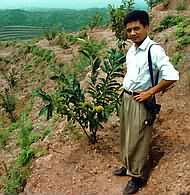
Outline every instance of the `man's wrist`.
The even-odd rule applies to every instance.
[[[152,90],[149,90],[149,92],[150,96],[154,96],[155,94],[156,93]]]

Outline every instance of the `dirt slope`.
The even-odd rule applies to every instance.
[[[49,154],[36,160],[33,164],[32,174],[27,183],[24,194],[37,193],[35,194],[76,195],[120,195],[129,178],[127,177],[116,177],[112,176],[112,172],[116,167],[120,165],[119,154],[119,121],[117,117],[113,116],[108,123],[104,124],[104,129],[100,129],[98,134],[99,138],[98,143],[94,146],[88,145],[85,138],[79,141],[64,141],[64,139],[60,139],[60,129],[64,124],[60,125],[52,136],[47,142],[42,144],[49,148]],[[190,63],[190,59],[188,57],[180,70],[180,80],[173,89],[162,95],[158,95],[158,100],[162,105],[162,110],[154,128],[152,155],[154,166],[148,184],[137,194],[146,195],[189,195],[190,193],[190,115],[190,104],[189,100],[190,90],[190,79],[187,75],[188,64]],[[165,34],[171,39],[165,45],[163,33],[157,34],[156,39],[160,41],[164,46],[170,55],[172,52],[171,48],[175,47],[175,38],[169,33],[174,33],[174,29],[165,30]],[[96,32],[92,33],[96,38],[101,34],[110,39],[111,33],[103,32],[98,31],[96,37]],[[188,46],[185,52],[189,52]]]
[[[116,177],[112,176],[112,170],[119,165],[119,126],[118,119],[113,117],[108,124],[105,124],[104,129],[99,130],[99,141],[97,145],[93,146],[88,145],[85,141],[77,142],[67,142],[65,143],[57,138],[49,141],[49,154],[46,156],[36,160],[33,165],[33,172],[31,177],[28,181],[27,185],[25,189],[25,194],[35,193],[46,194],[81,195],[117,195],[121,194],[122,190],[127,183],[128,177]],[[188,195],[190,192],[190,143],[189,139],[190,133],[190,114],[189,116],[190,105],[188,99],[189,93],[181,88],[180,81],[175,88],[160,98],[160,102],[162,102],[162,111],[158,120],[155,126],[152,153],[153,154],[154,166],[151,176],[147,185],[143,190],[138,193],[144,195],[174,195]]]

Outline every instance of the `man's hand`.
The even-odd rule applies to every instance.
[[[140,92],[140,94],[134,96],[134,99],[138,102],[140,103],[143,102],[149,98],[157,93],[166,89],[170,86],[175,82],[177,81],[173,80],[161,80],[157,85],[151,88],[146,91]]]
[[[149,91],[143,91],[145,92],[141,92],[140,94],[134,96],[134,98],[137,102],[141,103],[148,99],[152,96],[152,93]]]

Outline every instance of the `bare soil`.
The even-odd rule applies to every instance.
[[[24,194],[28,194],[32,193],[41,194],[84,195],[121,195],[124,187],[130,178],[126,177],[116,177],[111,174],[113,170],[121,165],[119,154],[119,118],[116,116],[112,116],[108,123],[104,124],[104,129],[99,129],[98,136],[98,143],[94,145],[89,145],[85,137],[77,141],[72,139],[65,141],[59,130],[64,127],[64,121],[55,131],[56,133],[46,142],[42,143],[49,149],[48,155],[35,160],[32,167],[32,176],[28,179]],[[147,195],[186,195],[190,194],[190,131],[190,104],[189,100],[190,90],[190,79],[187,74],[189,59],[186,62],[181,68],[180,73],[180,80],[173,89],[171,89],[164,94],[159,94],[157,98],[162,105],[162,109],[160,115],[157,120],[154,127],[152,148],[151,152],[153,161],[153,165],[151,174],[146,186],[136,194]],[[97,31],[97,38],[100,34],[105,36],[106,31],[102,32]],[[157,38],[164,43],[165,37],[159,36]],[[165,45],[167,52],[172,52],[168,49],[172,48]],[[171,30],[167,33],[170,38],[170,32]],[[110,37],[110,31],[107,36]]]
[[[99,130],[97,145],[89,145],[85,138],[79,141],[66,141],[60,140],[58,135],[51,140],[48,141],[49,149],[48,155],[35,160],[32,170],[32,174],[27,183],[24,194],[28,194],[32,193],[43,194],[84,195],[118,195],[122,194],[122,190],[129,179],[128,177],[118,177],[112,176],[112,172],[115,168],[120,166],[119,153],[119,123],[118,119],[115,115],[108,123],[104,125],[104,129]],[[182,90],[179,82],[176,87],[159,98],[159,100],[162,104],[162,110],[154,128],[152,149],[153,167],[151,175],[147,184],[138,194],[147,195],[174,195],[190,194],[190,143],[189,139],[190,133],[190,117],[189,112],[190,108],[189,97],[189,92]]]

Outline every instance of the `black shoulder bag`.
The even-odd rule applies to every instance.
[[[144,102],[144,105],[146,109],[150,112],[150,117],[148,121],[147,120],[148,124],[149,125],[153,125],[154,122],[156,118],[156,115],[159,114],[161,106],[161,105],[156,103],[156,99],[154,95],[153,97]],[[158,80],[159,72],[157,73],[156,78],[154,83],[153,73],[152,62],[150,50],[153,44],[149,47],[148,54],[148,62],[149,70],[152,84],[152,88],[153,87],[158,84]]]

